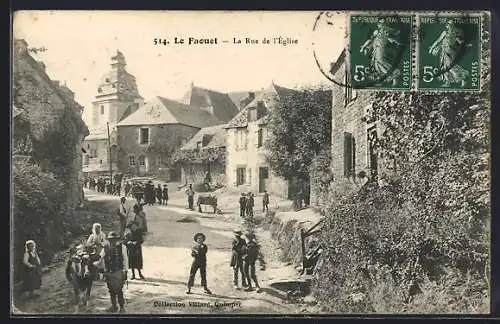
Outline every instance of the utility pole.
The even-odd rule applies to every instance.
[[[110,181],[111,185],[113,185],[112,168],[112,162],[111,145],[109,127],[109,122],[107,122],[107,135],[108,143],[109,161],[109,165]]]

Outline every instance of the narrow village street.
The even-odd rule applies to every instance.
[[[231,240],[234,228],[243,228],[235,220],[234,214],[220,215],[190,211],[180,204],[174,205],[167,206],[145,206],[149,232],[146,237],[143,249],[145,280],[128,280],[128,284],[125,288],[126,308],[128,314],[178,314],[221,313],[229,314],[240,313],[295,313],[300,309],[299,305],[285,303],[281,295],[269,286],[272,282],[292,280],[298,276],[294,268],[279,261],[279,251],[267,232],[257,229],[257,234],[266,256],[267,267],[265,271],[258,271],[259,280],[263,289],[260,293],[234,289],[232,281],[232,269],[229,265]],[[75,307],[71,288],[64,275],[64,264],[61,263],[44,275],[39,297],[34,299],[21,298],[16,302],[16,306],[22,313],[39,314],[72,314],[77,312]],[[200,279],[198,274],[191,296],[186,294],[186,286],[191,260],[190,250],[192,243],[193,235],[198,232],[206,233],[209,250],[207,276],[212,295],[206,295],[199,285]],[[87,310],[79,310],[88,314],[105,314],[110,304],[105,281],[95,281]],[[110,209],[110,217],[115,217],[118,198],[93,191],[85,190],[86,198],[90,201],[96,201]],[[173,202],[181,202],[183,193],[178,191],[173,194]],[[210,307],[204,304],[194,306],[189,302],[210,303]],[[217,307],[224,303],[233,303],[232,305]]]

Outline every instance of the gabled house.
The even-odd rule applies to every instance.
[[[50,78],[46,72],[44,63],[36,61],[29,52],[27,41],[15,38],[13,52],[13,70],[12,77],[13,89],[12,104],[15,108],[13,110],[13,155],[18,154],[28,156],[44,169],[54,173],[58,178],[63,179],[64,189],[61,193],[70,208],[75,208],[83,200],[82,149],[83,138],[90,133],[81,116],[83,107],[74,100],[74,94],[69,88]]]
[[[225,124],[202,128],[184,145],[176,152],[174,160],[181,167],[181,182],[192,183],[204,183],[205,181],[215,184],[225,184],[226,134]]]
[[[266,161],[264,144],[268,136],[267,121],[268,114],[276,105],[280,98],[295,91],[273,84],[269,87],[259,92],[226,126],[227,132],[227,140],[226,149],[227,153],[226,162],[226,170],[227,186],[240,187],[242,191],[246,192],[250,191],[256,193],[262,192],[266,190],[272,194],[288,198],[289,194],[288,181],[274,175]]]
[[[221,121],[228,122],[238,113],[239,109],[227,94],[204,88],[195,86],[192,83],[189,90],[180,101],[189,106],[203,110],[208,112]]]
[[[184,144],[203,127],[224,124],[207,111],[186,105],[176,101],[157,96],[143,105],[136,111],[117,124],[118,168],[129,175],[153,175],[172,180],[180,180],[180,170],[172,168],[172,154]]]

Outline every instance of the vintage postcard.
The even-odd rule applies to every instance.
[[[12,171],[11,234],[11,315],[18,316],[79,314],[88,316],[161,315],[400,314],[490,314],[490,53],[490,13],[486,11],[261,11],[20,11],[13,13],[11,119]]]

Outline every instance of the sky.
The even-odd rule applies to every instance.
[[[314,25],[319,12],[198,12],[98,11],[20,11],[13,16],[13,37],[26,40],[29,47],[45,47],[47,51],[32,56],[45,63],[47,74],[54,80],[59,80],[75,92],[75,100],[85,107],[83,119],[89,121],[91,103],[94,99],[101,76],[110,70],[110,58],[118,49],[125,55],[127,72],[135,76],[140,94],[147,101],[156,95],[179,100],[192,84],[222,92],[257,90],[268,86],[273,82],[282,86],[294,88],[311,85],[330,84],[318,68],[313,54],[314,50],[321,66],[325,69],[336,59],[345,45],[345,15],[341,13],[329,14],[330,24],[326,24],[325,15]],[[183,38],[187,44],[189,38],[218,38],[218,44],[191,45],[174,43],[174,37]],[[284,45],[273,44],[274,37],[298,39],[298,44]],[[171,43],[154,45],[154,38],[167,39]],[[258,40],[260,44],[245,44],[246,37]],[[243,39],[243,44],[233,44],[233,38]],[[271,44],[262,44],[263,38],[271,39]]]

